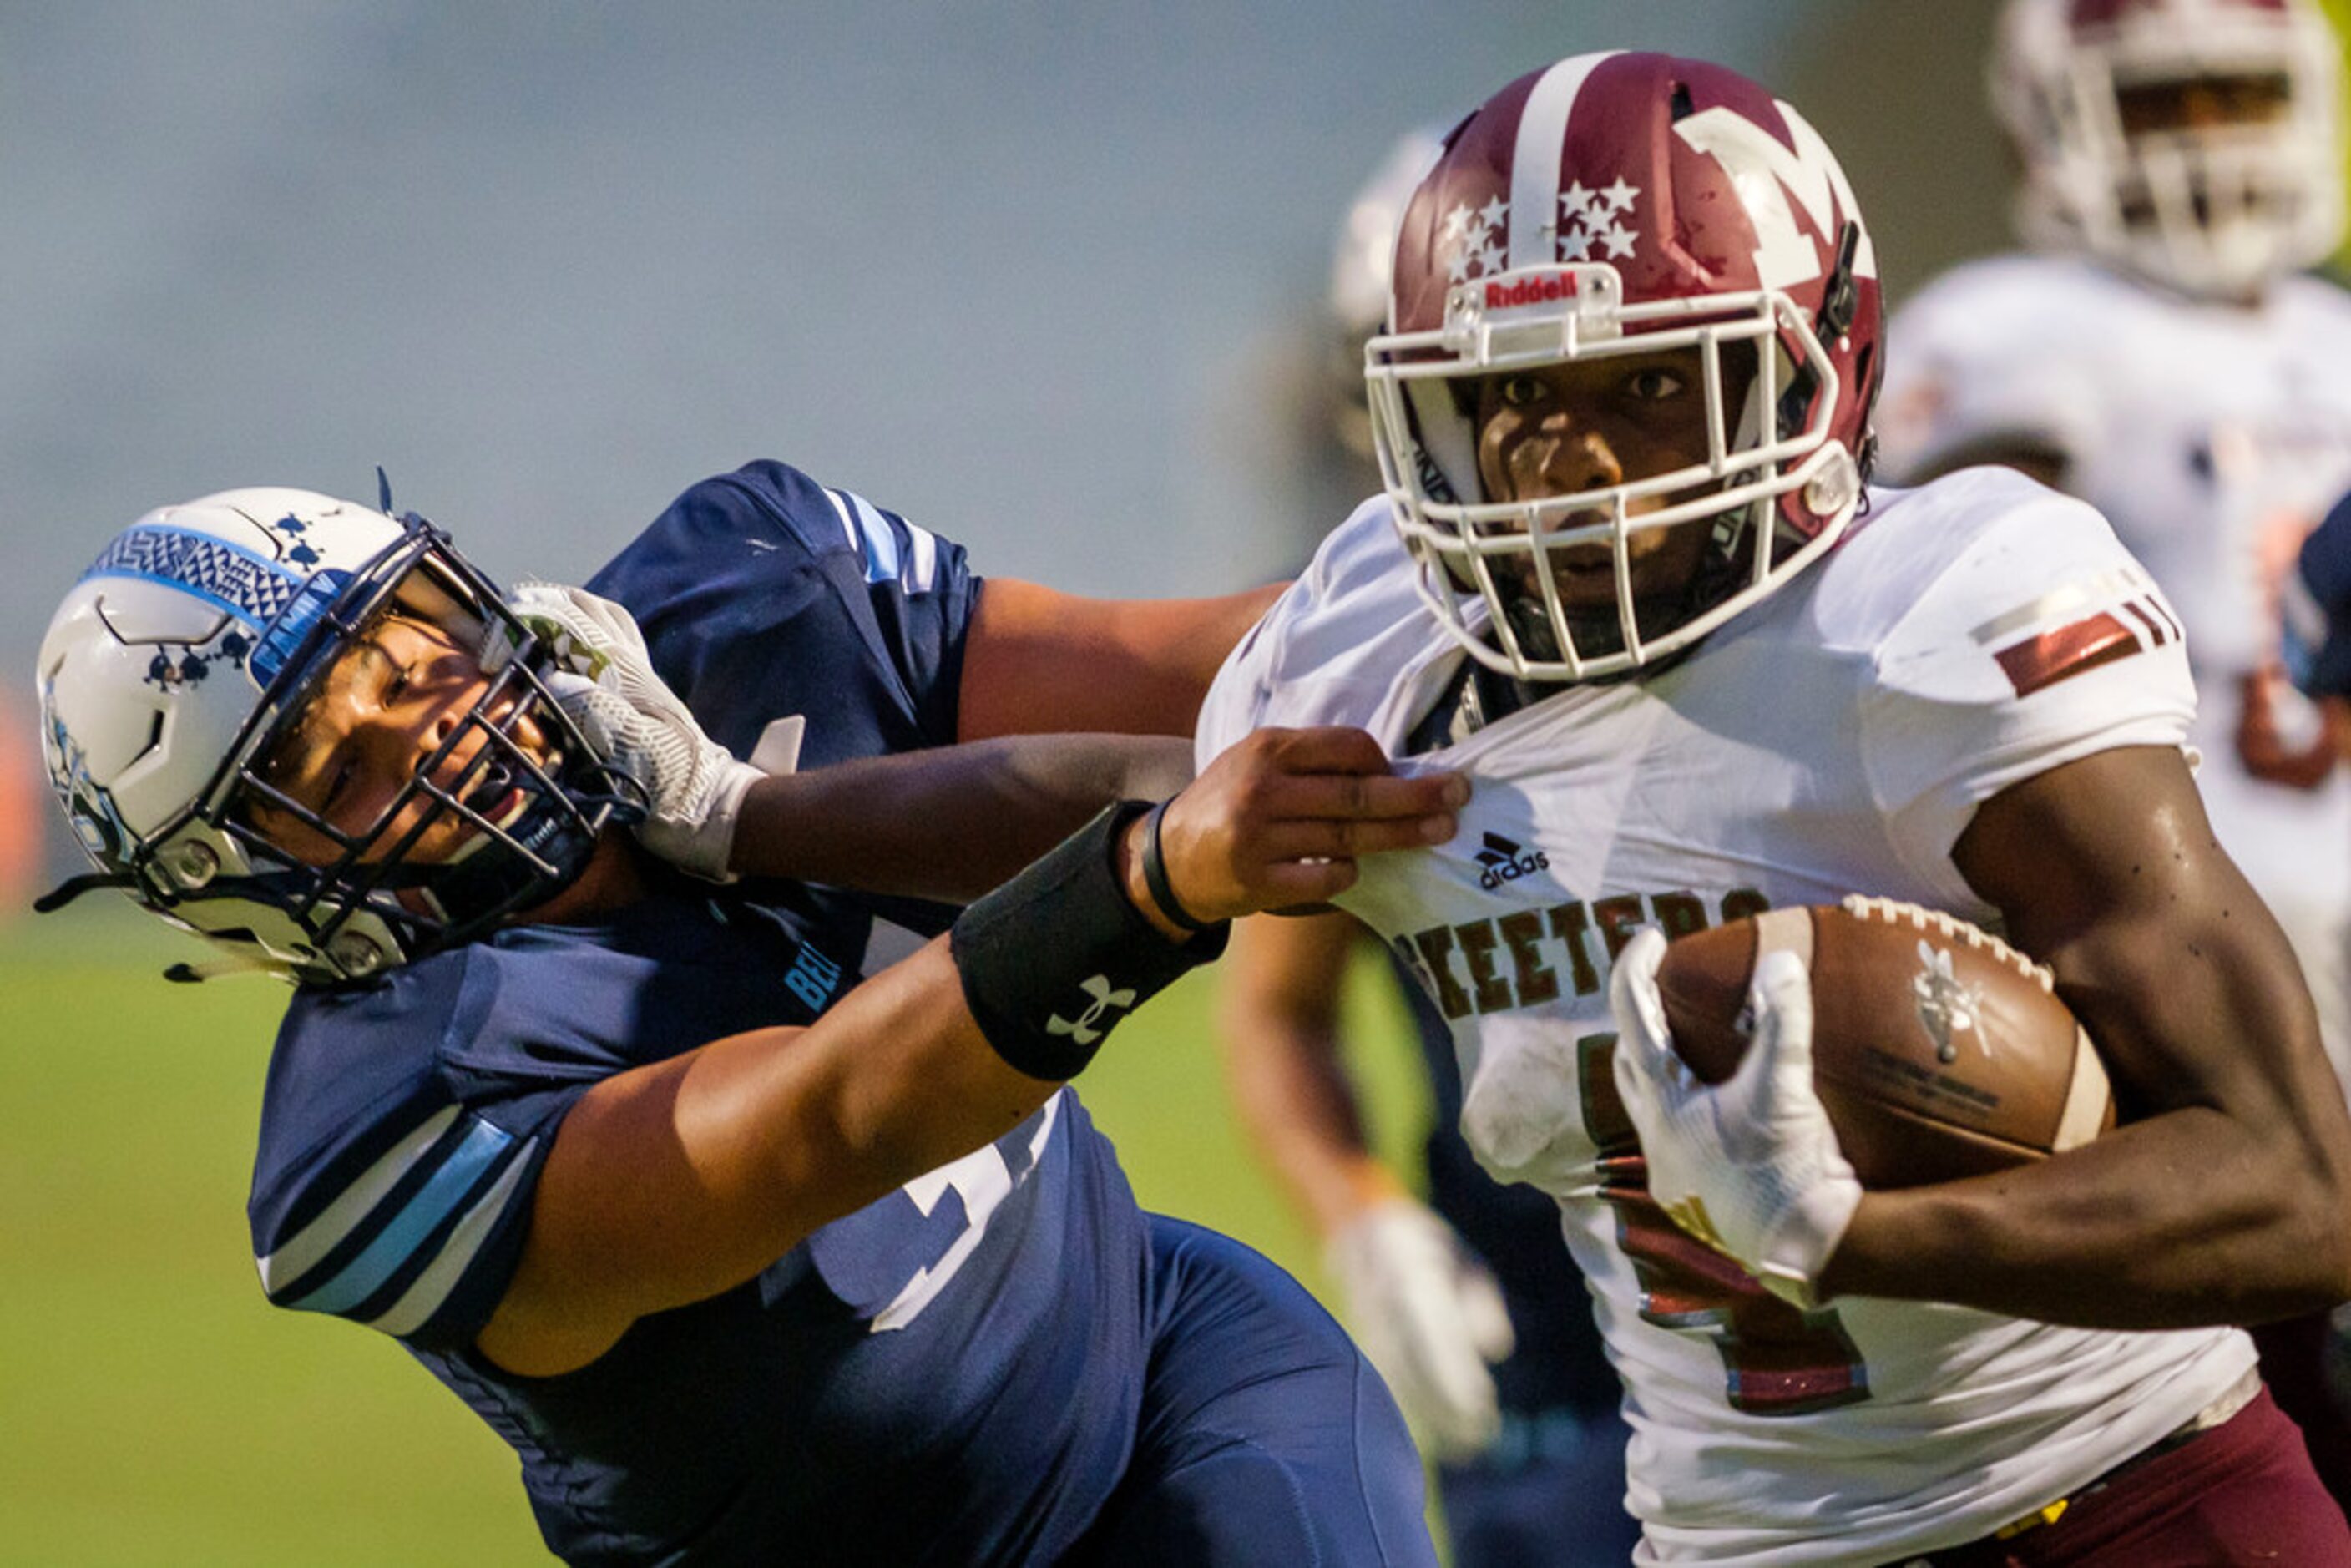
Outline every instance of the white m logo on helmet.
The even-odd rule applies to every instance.
[[[1846,178],[1822,137],[1786,103],[1776,104],[1795,142],[1792,150],[1759,125],[1724,106],[1693,114],[1674,126],[1675,133],[1695,151],[1712,156],[1731,178],[1755,225],[1760,243],[1753,257],[1762,287],[1779,290],[1820,277],[1828,259],[1797,226],[1788,196],[1801,204],[1819,234],[1834,237],[1838,214],[1859,225],[1858,207]],[[1865,277],[1877,276],[1874,247],[1864,229],[1855,256],[1855,272]]]

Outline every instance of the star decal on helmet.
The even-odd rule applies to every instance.
[[[1555,260],[1571,262],[1629,259],[1634,256],[1638,236],[1633,222],[1641,191],[1620,175],[1607,186],[1593,190],[1575,180],[1560,196]],[[1508,267],[1510,203],[1498,195],[1478,209],[1459,203],[1447,214],[1439,227],[1437,250],[1450,283],[1458,284],[1499,273]]]
[[[1640,191],[1620,176],[1609,186],[1597,190],[1586,189],[1580,181],[1573,182],[1560,197],[1558,259],[1565,262],[1631,258],[1637,235],[1629,225]]]
[[[1446,267],[1449,281],[1456,284],[1502,270],[1506,260],[1505,240],[1510,214],[1510,203],[1498,196],[1479,210],[1458,204],[1445,216],[1439,230],[1438,255]]]

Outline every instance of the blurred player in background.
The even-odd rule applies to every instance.
[[[239,490],[150,514],[112,541],[62,603],[39,655],[45,751],[60,799],[98,869],[60,894],[113,885],[251,967],[298,982],[270,1062],[249,1211],[262,1285],[277,1306],[338,1315],[392,1336],[515,1448],[548,1546],[573,1563],[1433,1563],[1407,1430],[1334,1321],[1275,1267],[1213,1232],[1144,1214],[1075,1095],[1058,1092],[1127,1010],[1219,946],[1224,916],[1324,896],[1355,852],[1448,831],[1451,780],[1395,780],[1362,735],[1270,736],[1259,756],[1186,786],[1163,814],[1122,805],[967,910],[839,891],[840,882],[957,898],[975,894],[1151,768],[1154,750],[1101,737],[949,748],[1008,713],[1087,715],[1103,680],[1126,677],[1124,717],[1144,727],[1188,722],[1209,666],[1261,598],[1119,606],[974,574],[959,547],[781,465],[763,462],[692,487],[594,580],[601,596],[537,584],[505,597],[429,524],[298,490]]]
[[[2287,593],[2288,666],[2298,688],[2314,700],[2339,708],[2351,702],[2351,495],[2339,499],[2303,544],[2298,556],[2298,569]],[[2351,737],[2351,725],[2341,725],[2335,733]]]
[[[1625,1427],[1618,1410],[1622,1392],[1602,1348],[1583,1282],[1562,1248],[1557,1202],[1529,1186],[1502,1186],[1479,1168],[1458,1127],[1462,1094],[1449,1030],[1416,983],[1402,986],[1433,1100],[1422,1179],[1407,1182],[1372,1153],[1344,1055],[1342,996],[1353,958],[1373,940],[1351,915],[1243,920],[1220,977],[1220,1030],[1234,1100],[1269,1168],[1319,1236],[1351,1330],[1387,1381],[1434,1468],[1454,1561],[1464,1568],[1495,1564],[1622,1564],[1640,1534],[1623,1505]],[[1402,137],[1353,200],[1334,247],[1316,394],[1303,402],[1317,423],[1311,472],[1333,501],[1317,515],[1336,517],[1378,482],[1363,372],[1364,345],[1385,323],[1397,227],[1406,203],[1439,152],[1442,126]]]
[[[13,697],[0,693],[0,925],[26,914],[39,869],[42,843],[40,829],[40,772],[37,754],[26,739],[34,732]]]
[[[1204,706],[1197,755],[1211,758],[1262,724],[1361,724],[1394,756],[1469,774],[1476,789],[1451,844],[1372,860],[1336,901],[1406,956],[1452,1028],[1465,1085],[1462,1129],[1485,1168],[1554,1194],[1626,1395],[1629,1496],[1649,1562],[1956,1564],[2351,1563],[2351,1534],[2231,1323],[2314,1310],[2351,1292],[2351,1131],[2290,946],[2208,831],[2184,752],[2195,695],[2161,595],[2091,507],[1993,467],[1901,492],[1868,486],[1880,341],[1878,261],[1853,193],[1828,146],[1788,104],[1722,68],[1642,53],[1569,58],[1510,83],[1452,133],[1402,223],[1389,329],[1370,345],[1366,374],[1385,491],[1344,522],[1223,669]],[[1859,891],[1996,924],[2042,963],[2102,1051],[2126,1124],[2074,1150],[1982,1179],[1864,1192],[1812,1085],[1810,974],[1785,954],[1761,966],[1747,1062],[1712,1088],[1678,1068],[1654,977],[1671,933]]]
[[[1893,320],[1880,451],[1889,479],[1909,484],[1974,463],[2006,463],[2089,501],[2105,514],[2177,610],[2198,690],[2199,785],[2220,840],[2280,918],[2307,976],[2337,1077],[2351,1084],[2351,775],[2339,766],[2342,716],[2296,693],[2283,666],[2283,591],[2305,534],[2351,480],[2351,296],[2299,272],[2325,257],[2342,236],[2341,50],[2312,0],[2012,0],[2002,14],[1990,74],[1991,101],[2018,160],[2017,228],[2032,251],[1964,265],[1928,287]],[[2264,1364],[2278,1397],[2304,1427],[2336,1497],[2351,1503],[2351,1429],[2314,1374],[2322,1325],[2315,1319],[2262,1330]]]

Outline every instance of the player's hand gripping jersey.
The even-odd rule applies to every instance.
[[[2002,470],[1975,470],[1911,492],[1885,491],[1824,563],[1656,673],[1616,684],[1562,687],[1424,758],[1472,774],[1476,791],[1451,844],[1370,862],[1341,902],[1396,947],[1451,1022],[1466,1086],[1462,1129],[1489,1171],[1553,1193],[1627,1392],[1632,1503],[1656,1556],[1742,1563],[1875,1563],[1978,1538],[2137,1452],[2213,1400],[2252,1365],[2251,1343],[2235,1330],[2131,1334],[2052,1327],[1959,1308],[1852,1298],[1805,1316],[1679,1231],[1650,1200],[1610,1070],[1609,961],[1635,928],[1653,922],[1672,934],[1859,890],[1991,919],[1949,859],[1975,806],[2008,785],[2109,747],[2183,744],[2194,706],[2178,624],[2162,598],[2094,511]],[[1352,517],[1221,673],[1202,719],[1197,750],[1208,758],[1258,724],[1357,723],[1396,754],[1452,683],[1462,655],[1418,602],[1383,499]],[[1831,1477],[1840,1534],[1814,1543]]]
[[[348,990],[298,992],[285,1020],[267,1091],[250,1218],[263,1281],[277,1304],[339,1314],[393,1334],[517,1448],[549,1543],[570,1561],[651,1561],[690,1545],[702,1562],[759,1560],[778,1541],[822,1542],[825,1560],[1028,1562],[1058,1556],[1127,1463],[1147,1349],[1143,1223],[1108,1147],[1067,1091],[1010,1134],[816,1233],[749,1282],[701,1303],[641,1320],[611,1352],[579,1372],[550,1379],[512,1378],[469,1350],[512,1276],[541,1166],[565,1113],[600,1079],[753,1028],[807,1023],[865,973],[951,912],[755,880],[720,888],[657,869],[653,893],[600,925],[515,927]],[[663,676],[739,757],[775,722],[799,716],[803,765],[953,741],[962,646],[976,588],[959,548],[784,466],[766,463],[694,487],[593,581],[641,620]]]
[[[2221,842],[2277,914],[2307,972],[2337,1071],[2351,1082],[2351,787],[2314,711],[2290,688],[2282,659],[2283,590],[2302,540],[2351,484],[2351,297],[2328,283],[2293,275],[2277,280],[2258,306],[2199,302],[2136,282],[2080,258],[2017,255],[1962,266],[1922,291],[1900,314],[1878,420],[1885,472],[1900,480],[1988,453],[2039,448],[2064,460],[2064,487],[2095,505],[2162,588],[2186,629],[2200,706],[2190,737],[2204,758],[2198,781]]]

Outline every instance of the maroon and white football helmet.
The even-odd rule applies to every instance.
[[[2015,221],[2022,237],[2036,247],[2085,250],[2116,267],[2197,297],[2242,298],[2274,277],[2321,260],[2337,245],[2343,223],[2339,47],[2324,16],[2311,0],[2011,0],[2001,16],[1989,81],[1993,109],[2021,156]],[[2128,98],[2198,82],[2236,84],[2263,112],[2209,123],[2132,124]]]
[[[1863,491],[1882,318],[1876,259],[1846,177],[1813,128],[1761,88],[1725,68],[1652,54],[1612,53],[1572,57],[1511,83],[1455,129],[1406,212],[1396,255],[1389,331],[1366,348],[1366,379],[1383,477],[1424,599],[1474,658],[1520,678],[1573,682],[1621,674],[1696,641],[1815,560],[1844,529]],[[1700,351],[1710,429],[1707,457],[1696,465],[1539,500],[1493,501],[1483,495],[1476,458],[1476,381],[1497,374],[1686,347]],[[1626,541],[1645,529],[1707,528],[1707,558],[1680,603],[1636,605]],[[1599,543],[1614,549],[1616,603],[1599,615],[1562,606],[1552,567],[1552,550]],[[1732,408],[1725,387],[1750,388]]]

